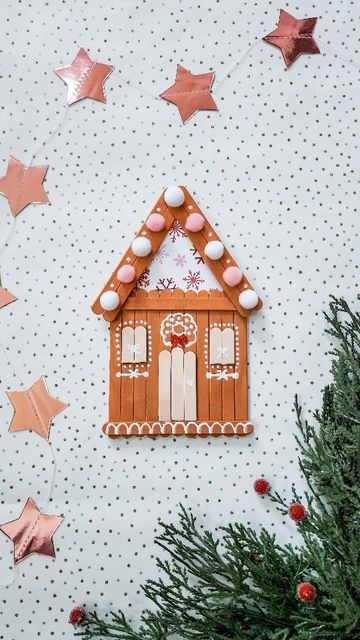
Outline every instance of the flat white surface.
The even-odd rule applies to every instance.
[[[316,36],[322,55],[301,57],[286,71],[280,51],[260,41],[262,36],[274,29],[280,6],[270,2],[113,2],[9,2],[1,7],[1,175],[10,153],[26,163],[61,120],[61,128],[37,154],[34,164],[50,164],[45,184],[51,205],[31,205],[18,216],[16,228],[1,258],[3,282],[20,300],[0,311],[1,338],[7,357],[27,387],[44,373],[51,393],[71,406],[56,417],[50,434],[58,465],[49,512],[66,516],[55,538],[57,560],[35,556],[21,564],[14,584],[1,590],[0,637],[7,640],[71,638],[67,612],[77,603],[97,604],[101,611],[119,606],[136,621],[145,602],[139,587],[146,577],[156,576],[153,538],[159,518],[176,521],[179,501],[193,508],[201,524],[213,529],[237,518],[254,526],[263,524],[286,541],[294,535],[295,526],[252,492],[252,482],[263,472],[274,488],[290,498],[290,484],[298,479],[292,407],[294,393],[299,393],[307,412],[319,406],[320,390],[329,378],[328,342],[322,316],[331,292],[353,300],[357,292],[359,243],[355,195],[358,167],[358,68],[329,52],[356,59],[356,5],[335,0],[282,5],[299,17],[319,15]],[[139,439],[111,442],[99,432],[107,414],[108,327],[104,321],[90,313],[91,304],[163,188],[170,184],[186,184],[265,302],[263,310],[249,322],[251,417],[256,426],[255,435],[242,439]],[[29,495],[42,507],[46,505],[52,466],[48,444],[28,431],[11,435],[6,431],[13,412],[4,390],[21,388],[13,369],[1,353],[1,487],[0,522],[17,517]],[[177,62],[197,74],[215,69],[214,96],[220,112],[199,113],[183,127],[176,107],[154,97],[173,83]],[[66,87],[52,69],[70,63],[81,45],[94,59],[117,67],[106,83],[107,105],[85,100],[66,109]],[[6,536],[0,536],[1,582],[12,580],[12,547]],[[12,222],[7,200],[0,198],[0,232],[3,237]],[[229,79],[219,82],[238,59]]]

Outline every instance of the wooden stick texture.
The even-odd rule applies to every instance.
[[[153,309],[147,310],[147,322],[151,329],[151,355],[149,347],[149,365],[148,369],[149,373],[149,377],[147,381],[147,394],[146,417],[147,421],[156,421],[159,417],[159,402],[158,397],[159,389],[159,382],[158,378],[159,374],[159,355],[161,350],[165,348],[162,342],[160,334],[160,315],[157,308]],[[151,291],[148,295],[148,300],[154,301],[155,303],[159,301],[159,293],[156,291]]]
[[[126,375],[122,375],[121,380],[121,414],[122,420],[126,421],[133,420],[134,415],[133,412],[133,408],[134,380]],[[124,310],[122,314],[123,324],[131,321],[131,324],[125,326],[134,327],[134,312],[132,311]],[[122,363],[122,374],[128,374],[134,365],[130,364]]]
[[[119,348],[117,347],[121,345],[121,330],[119,334],[116,331],[118,325],[118,321],[110,323],[110,349],[109,372],[109,420],[118,421],[121,419],[120,404],[121,400],[120,389],[120,378],[116,378],[117,366],[117,360]],[[117,340],[117,336],[119,336],[119,340]]]
[[[197,384],[198,388],[197,399],[197,404],[198,420],[208,420],[210,417],[210,401],[209,396],[210,386],[210,382],[206,377],[207,372],[205,358],[205,339],[206,331],[209,326],[209,314],[208,310],[197,311],[197,317],[198,333],[196,345],[197,361]],[[207,291],[200,291],[198,294],[198,298],[202,298],[205,302],[209,302],[209,295]],[[209,358],[209,342],[207,345],[208,356]]]
[[[235,420],[248,421],[248,377],[247,354],[247,323],[246,319],[240,317],[234,312],[234,323],[239,326],[240,348],[240,362],[239,377],[235,382]]]
[[[263,302],[259,299],[257,306],[253,309],[244,309],[239,303],[238,297],[242,290],[253,287],[244,275],[241,282],[237,287],[229,287],[223,279],[223,273],[226,268],[230,266],[238,266],[226,247],[223,256],[220,260],[209,260],[205,254],[205,247],[207,242],[215,240],[221,241],[221,240],[185,187],[181,187],[185,194],[185,201],[183,206],[175,208],[169,208],[172,214],[180,223],[207,265],[238,311],[242,316],[246,317],[256,310],[261,308]],[[186,229],[186,221],[189,214],[194,212],[199,212],[204,216],[205,222],[204,229],[200,232],[191,232]]]
[[[221,380],[222,404],[222,420],[226,421],[234,419],[235,405],[235,380],[229,377]],[[229,330],[225,327],[229,323],[233,323],[233,312],[221,312],[222,332],[222,347],[224,348],[226,344],[224,337],[226,338],[226,331]],[[228,365],[224,364],[224,357],[222,367],[228,373],[234,373],[235,369],[234,365]],[[232,349],[234,349],[234,334],[232,330]]]

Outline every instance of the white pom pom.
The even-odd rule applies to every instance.
[[[168,188],[167,188],[164,194],[164,199],[166,204],[170,207],[180,207],[184,203],[185,197],[183,190],[177,186],[173,186]]]
[[[150,241],[147,237],[138,236],[132,243],[131,247],[134,254],[135,255],[139,257],[144,257],[150,254],[152,250],[152,246]]]
[[[116,309],[119,305],[120,300],[117,292],[108,290],[103,293],[100,298],[100,303],[103,309],[107,311],[111,311]]]
[[[255,291],[252,289],[247,289],[249,290],[244,290],[239,296],[239,302],[241,306],[245,309],[253,309],[258,303],[259,298]]]
[[[217,260],[221,258],[223,256],[224,252],[224,245],[219,241],[211,241],[206,244],[205,249],[205,255],[212,260]]]

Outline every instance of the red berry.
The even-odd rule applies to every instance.
[[[306,509],[305,508],[302,504],[298,503],[295,502],[290,505],[288,512],[290,518],[296,522],[302,522],[306,519],[307,515]]]
[[[253,487],[256,493],[263,495],[268,493],[270,489],[270,485],[268,481],[264,478],[260,478],[254,481]]]
[[[307,582],[301,582],[297,587],[297,595],[300,601],[304,603],[310,603],[314,601],[317,595],[316,589],[314,587],[311,583]]]
[[[84,608],[79,606],[73,609],[70,613],[69,617],[69,621],[73,626],[77,626],[81,624],[83,621],[85,617],[86,613]]]

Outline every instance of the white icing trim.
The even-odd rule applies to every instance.
[[[165,346],[171,346],[170,335],[173,331],[174,326],[182,326],[184,334],[188,337],[188,341],[186,345],[186,349],[197,341],[197,325],[193,317],[190,313],[172,312],[163,319],[160,326],[160,333]]]
[[[217,421],[210,423],[205,421],[201,422],[190,421],[186,422],[180,421],[173,422],[169,421],[163,422],[133,422],[129,423],[125,422],[110,422],[104,425],[103,431],[107,435],[119,436],[121,427],[126,427],[126,435],[177,435],[177,428],[181,427],[185,435],[194,433],[198,435],[200,434],[205,435],[204,426],[207,430],[208,435],[213,435],[215,428],[220,427],[221,435],[225,434],[226,430],[230,427],[233,435],[244,435],[253,432],[253,425],[250,421],[230,422],[230,421],[221,423]],[[154,433],[155,430],[160,433]]]
[[[227,372],[227,368],[225,366],[222,370],[218,370],[218,371],[214,373],[208,372],[206,374],[206,378],[209,379],[214,378],[218,380],[227,380],[231,378],[234,379],[238,379],[239,377],[239,373],[237,372]]]

